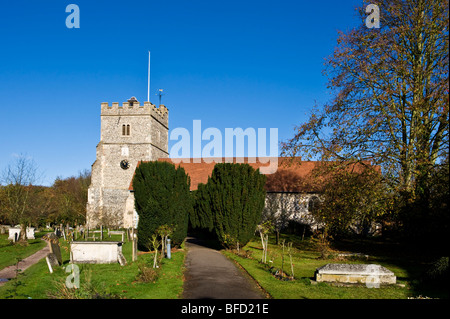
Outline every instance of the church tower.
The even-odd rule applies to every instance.
[[[168,109],[162,104],[159,108],[147,101],[142,105],[133,97],[121,105],[114,101],[111,106],[107,103],[101,103],[101,131],[100,140],[96,149],[96,159],[92,166],[91,179],[91,184],[88,190],[87,217],[87,225],[92,228],[101,225],[113,227],[135,227],[137,222],[134,207],[134,195],[129,190],[135,169],[139,161],[152,161],[169,156],[168,149]]]

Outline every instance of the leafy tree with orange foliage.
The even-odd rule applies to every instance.
[[[86,213],[86,207],[88,191],[88,188],[90,184],[91,175],[89,171],[85,170],[78,174],[78,176],[73,176],[66,178],[57,177],[52,187],[54,194],[53,204],[56,209],[53,215],[50,216],[51,221],[59,223],[81,224],[85,223]]]

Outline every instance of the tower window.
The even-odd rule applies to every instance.
[[[125,136],[129,136],[130,134],[130,125],[127,125],[123,124],[122,127],[122,135]]]

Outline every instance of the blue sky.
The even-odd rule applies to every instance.
[[[95,149],[100,137],[100,102],[123,102],[135,95],[139,101],[147,100],[147,76],[148,50],[151,50],[151,102],[158,104],[157,89],[164,89],[163,103],[169,108],[169,129],[183,127],[192,130],[193,120],[202,120],[202,128],[215,127],[223,132],[225,128],[278,128],[279,141],[286,140],[294,135],[294,126],[306,121],[308,113],[315,103],[322,104],[332,97],[326,87],[327,79],[322,75],[324,59],[331,55],[336,44],[338,30],[346,31],[361,23],[356,16],[355,7],[363,5],[363,0],[327,1],[234,1],[167,0],[162,1],[46,0],[16,0],[2,3],[0,13],[0,105],[1,109],[0,142],[0,172],[20,153],[33,158],[43,175],[41,184],[51,185],[57,176],[68,177],[90,168],[95,159]],[[66,28],[66,6],[72,3],[77,4],[80,10],[80,29]],[[175,141],[170,141],[169,148]]]

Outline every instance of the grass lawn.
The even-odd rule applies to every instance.
[[[250,258],[246,258],[229,251],[222,251],[225,255],[243,267],[273,299],[405,299],[409,297],[416,297],[423,293],[417,290],[417,277],[426,266],[416,261],[410,261],[404,258],[395,258],[388,254],[370,255],[369,260],[350,260],[318,259],[320,255],[309,238],[302,241],[296,236],[281,235],[287,242],[293,242],[293,252],[292,256],[294,268],[294,281],[283,281],[275,278],[269,270],[271,265],[276,269],[281,269],[281,258],[282,250],[280,246],[275,245],[275,239],[271,236],[269,243],[267,265],[260,263],[262,252],[262,246],[260,240],[256,237],[242,249],[250,252]],[[348,287],[342,287],[327,283],[315,283],[315,269],[329,263],[372,263],[379,264],[394,272],[397,277],[397,285],[385,286],[378,288],[368,288],[364,285],[356,285]],[[291,275],[291,267],[288,254],[285,253],[283,269],[287,274]],[[448,298],[448,294],[444,295],[440,292],[426,291],[428,297]],[[352,251],[350,245],[345,248],[351,249],[345,251]]]
[[[373,241],[354,241],[342,242],[333,248],[342,252],[359,252],[371,255],[369,260],[350,260],[320,259],[318,250],[310,239],[301,240],[298,236],[288,235],[281,235],[281,239],[293,243],[294,281],[282,281],[274,277],[268,268],[281,269],[281,247],[275,244],[275,237],[270,237],[267,265],[260,263],[262,248],[260,240],[257,236],[241,250],[249,253],[249,259],[229,251],[221,251],[228,257],[237,263],[248,272],[273,299],[404,299],[421,295],[430,297],[449,298],[448,292],[422,289],[418,283],[421,275],[431,262],[417,252],[409,252],[401,246]],[[166,299],[179,299],[182,294],[185,250],[172,251],[172,260],[164,259],[157,279],[146,282],[138,280],[143,266],[152,269],[153,253],[139,254],[137,262],[131,262],[131,242],[124,242],[123,253],[128,263],[124,267],[117,264],[96,265],[92,264],[79,264],[81,288],[77,290],[77,298]],[[30,267],[16,279],[10,281],[0,287],[0,299],[28,299],[69,298],[67,292],[75,292],[65,288],[65,282],[70,273],[66,273],[65,269],[69,264],[68,243],[60,238],[63,265],[50,275],[45,259]],[[315,283],[314,276],[317,268],[326,264],[339,263],[377,263],[389,269],[397,276],[397,285],[374,288],[368,288],[364,285],[345,287],[340,287],[327,283]],[[0,260],[2,268],[15,263],[17,257],[24,258],[45,246],[45,242],[40,240],[41,234],[35,241],[31,241],[29,246],[10,245],[5,237],[0,238]],[[288,254],[285,253],[283,269],[287,274],[292,273]],[[121,236],[117,235],[104,240],[121,240]]]
[[[176,299],[181,295],[183,282],[184,258],[185,254],[184,250],[173,251],[171,260],[164,259],[157,280],[149,282],[142,282],[137,279],[141,268],[144,264],[151,269],[153,261],[153,253],[139,254],[137,262],[131,262],[131,242],[125,242],[123,246],[123,253],[127,261],[127,265],[109,264],[96,265],[92,264],[78,264],[80,271],[80,288],[78,292],[78,296],[89,298],[112,298],[135,299]],[[10,280],[0,288],[0,299],[12,298],[23,299],[50,299],[49,293],[62,299],[61,293],[67,292],[64,284],[70,273],[65,273],[65,267],[69,264],[68,243],[60,239],[63,265],[50,274],[45,259],[30,267],[15,280]],[[107,240],[121,240],[120,236],[117,236]]]
[[[12,244],[10,240],[8,240],[8,234],[0,234],[0,270],[8,266],[16,264],[18,261],[27,257],[45,247],[46,243],[45,241],[41,240],[41,237],[47,233],[43,232],[36,232],[35,237],[37,239],[32,239],[28,240],[28,246],[24,246],[17,244]]]

